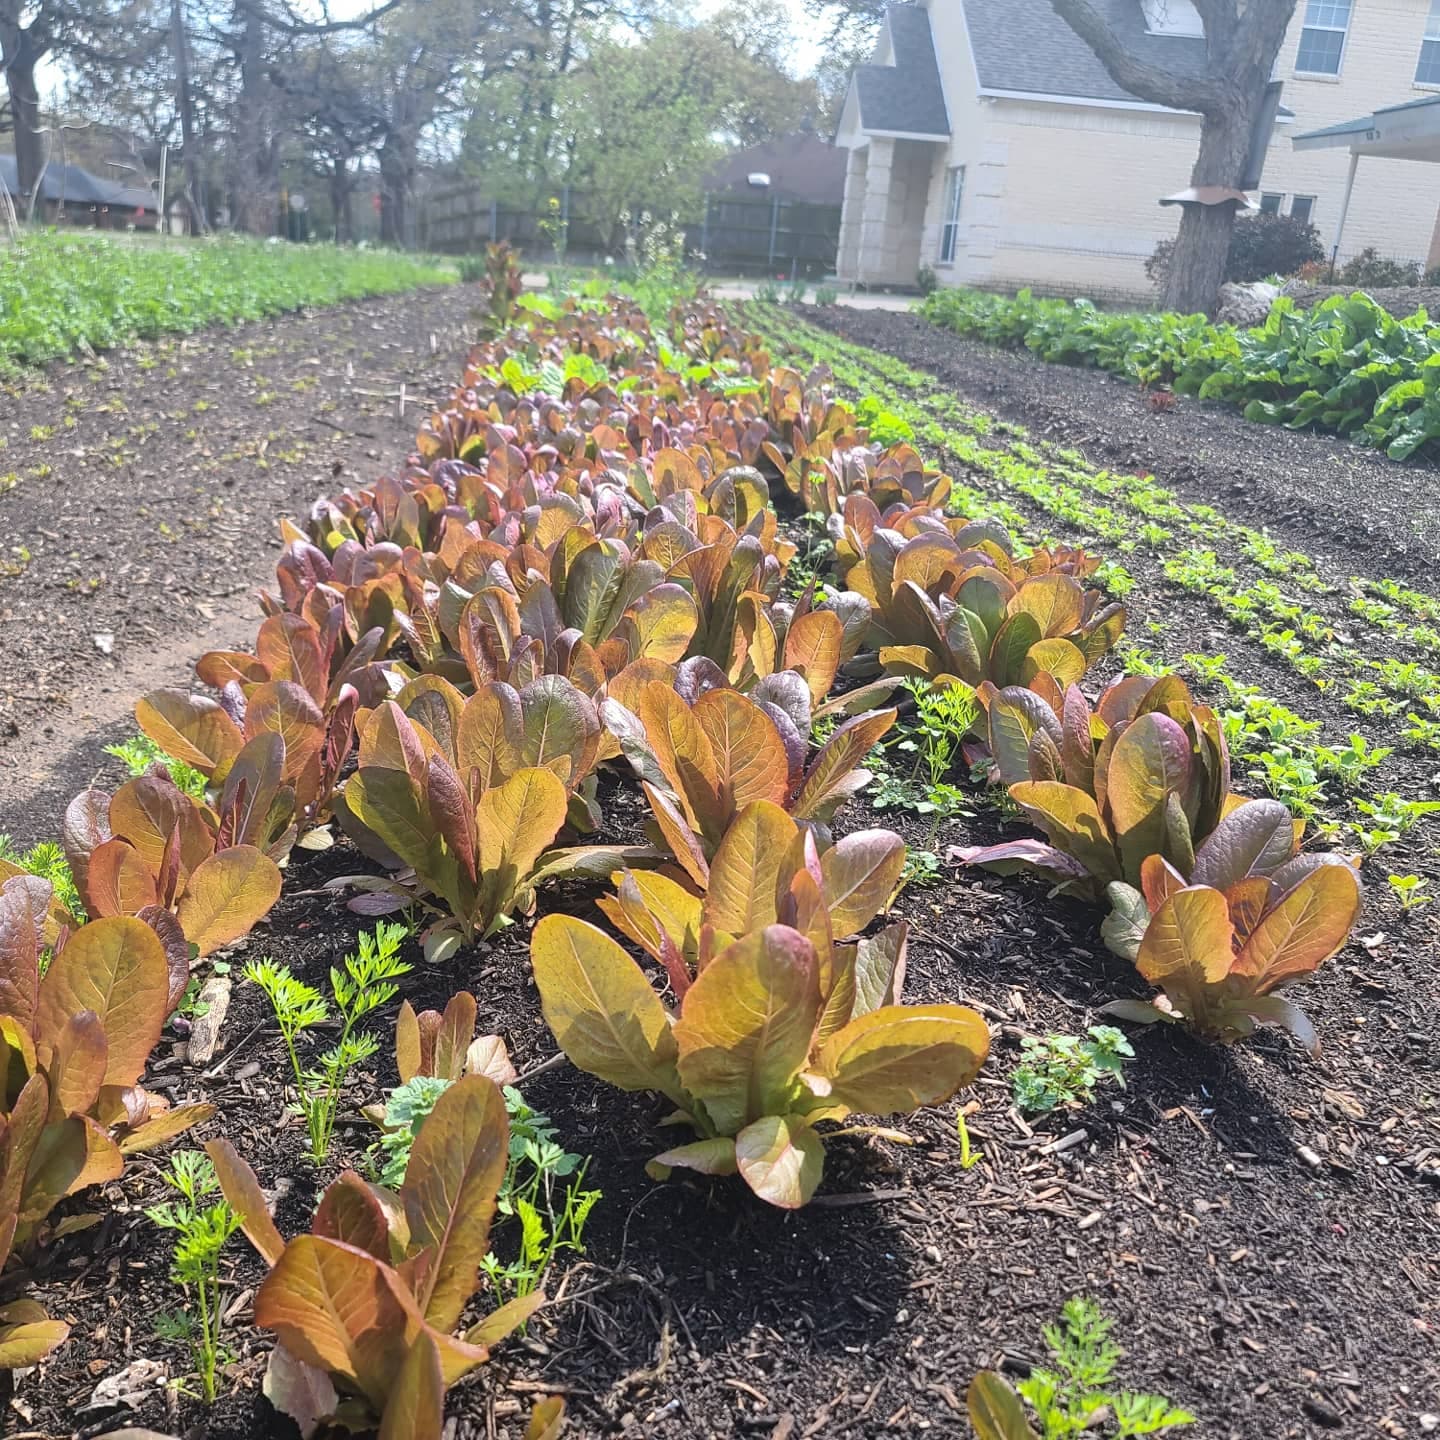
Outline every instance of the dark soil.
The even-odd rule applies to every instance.
[[[962,873],[902,895],[897,910],[913,924],[907,999],[971,1003],[993,1023],[992,1057],[976,1087],[961,1098],[981,1160],[960,1166],[955,1102],[897,1123],[911,1145],[870,1137],[832,1143],[823,1187],[811,1208],[790,1216],[761,1205],[735,1180],[647,1180],[643,1162],[671,1141],[653,1097],[623,1095],[561,1064],[523,1085],[571,1149],[592,1155],[587,1181],[605,1194],[589,1221],[586,1257],[561,1267],[546,1286],[556,1302],[449,1398],[456,1440],[516,1436],[537,1393],[566,1394],[573,1434],[657,1437],[970,1435],[962,1398],[975,1369],[998,1364],[1017,1374],[1044,1357],[1040,1330],[1070,1294],[1091,1294],[1116,1322],[1123,1387],[1162,1393],[1201,1417],[1193,1433],[1228,1440],[1424,1434],[1440,1405],[1440,1145],[1434,1029],[1440,925],[1423,909],[1405,917],[1383,888],[1383,866],[1357,940],[1296,995],[1319,1027],[1325,1054],[1313,1063],[1273,1031],[1228,1051],[1202,1047],[1170,1029],[1137,1032],[1125,1089],[1102,1088],[1092,1104],[1027,1125],[1011,1108],[1009,1081],[1023,1035],[1082,1034],[1102,1002],[1144,987],[1099,944],[1095,911],[1028,884]],[[246,1323],[262,1267],[240,1239],[230,1247],[233,1360],[214,1411],[164,1393],[121,1415],[83,1412],[97,1381],[144,1357],[185,1373],[184,1347],[156,1338],[155,1315],[178,1305],[157,1233],[141,1209],[161,1197],[154,1158],[140,1157],[105,1194],[107,1221],[54,1247],[35,1294],[74,1327],[70,1342],[20,1385],[12,1428],[38,1437],[93,1433],[131,1422],[212,1440],[293,1435],[258,1393],[269,1341]],[[262,998],[238,982],[215,1062],[201,1074],[177,1046],[163,1046],[151,1082],[175,1099],[209,1098],[221,1113],[201,1134],[226,1133],[280,1197],[276,1220],[287,1234],[303,1226],[321,1184],[370,1144],[366,1123],[349,1112],[323,1174],[307,1164],[303,1129],[283,1116],[287,1062]],[[504,1035],[522,1076],[554,1055],[529,973],[527,921],[438,969],[417,963],[403,988],[416,1005],[438,1005],[460,985],[478,996],[482,1027]],[[1098,453],[1124,391],[1094,392],[1081,421],[1068,383],[1098,378],[985,351],[946,377],[970,400]],[[235,958],[270,954],[315,983],[353,942],[362,922],[320,886],[329,877],[372,867],[344,845],[319,856],[296,851],[281,903]],[[991,841],[1017,832],[988,797],[976,794],[974,812],[939,825],[853,803],[840,827],[895,826],[918,849]],[[1242,517],[1262,508],[1248,488],[1231,495],[1232,459],[1205,491],[1205,463],[1178,442],[1165,456],[1191,465],[1192,492]],[[632,789],[605,783],[603,840],[633,838],[642,815]],[[351,1098],[370,1104],[395,1077],[387,1042],[393,1006],[373,1026],[387,1043]],[[547,893],[541,906],[598,920],[592,888]],[[1142,580],[1131,614],[1175,619],[1175,599]],[[1397,869],[1436,869],[1418,832],[1385,859]],[[825,313],[827,323],[895,322],[893,349],[908,360],[906,318]],[[1230,445],[1214,413],[1185,405],[1145,434],[1197,415],[1214,424],[1208,454]],[[1257,654],[1258,681],[1284,697],[1287,676]],[[30,833],[53,831],[56,812],[37,802]],[[431,362],[413,350],[395,355],[396,374]],[[1143,463],[1180,488],[1149,446]],[[1036,376],[1022,392],[1016,366]]]
[[[150,688],[188,684],[190,661],[207,650],[254,643],[257,587],[272,586],[279,516],[302,517],[316,498],[394,467],[411,451],[422,408],[449,389],[463,364],[471,298],[461,287],[443,287],[158,342],[0,387],[0,829],[26,842],[54,832],[63,804],[106,764],[101,747],[134,732],[133,702]]]
[[[1397,465],[1381,453],[1340,439],[1251,423],[1232,409],[1178,396],[1173,409],[1158,414],[1138,387],[1109,373],[1045,363],[1025,351],[1006,350],[958,336],[911,314],[835,306],[801,308],[806,318],[856,342],[882,349],[932,373],[974,405],[1025,425],[1036,435],[1084,451],[1097,463],[1125,470],[1150,472],[1187,499],[1215,505],[1233,520],[1295,534],[1296,544],[1339,575],[1354,573],[1354,549],[1374,554],[1373,572],[1429,582],[1440,559],[1440,476],[1432,463]]]

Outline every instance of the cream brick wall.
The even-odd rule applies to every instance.
[[[1356,118],[1381,107],[1404,103],[1434,92],[1434,87],[1419,87],[1413,82],[1431,0],[1354,0],[1339,77],[1304,77],[1294,68],[1306,4],[1302,0],[1277,61],[1275,76],[1284,82],[1283,103],[1297,114],[1295,124],[1278,126],[1266,161],[1261,190],[1284,193],[1286,210],[1294,194],[1316,195],[1314,219],[1328,251],[1334,240],[1349,162],[1347,149],[1295,152],[1289,136]],[[1360,161],[1341,249],[1342,259],[1372,244],[1385,256],[1428,261],[1440,203],[1440,164],[1368,158]]]
[[[1178,228],[1179,211],[1157,206],[1158,197],[1188,185],[1198,143],[1199,119],[1156,112],[981,98],[959,0],[927,0],[954,135],[948,148],[934,147],[918,257],[935,267],[940,283],[1036,289],[1122,300],[1154,298],[1142,264],[1157,242]],[[1261,189],[1283,193],[1315,195],[1315,220],[1327,249],[1333,240],[1349,159],[1347,151],[1295,152],[1289,137],[1427,94],[1412,82],[1431,0],[1355,0],[1339,79],[1298,77],[1293,67],[1306,5],[1301,1],[1277,63],[1276,76],[1285,82],[1283,100],[1297,118],[1278,126],[1266,163]],[[1342,245],[1342,260],[1367,245],[1399,258],[1430,260],[1440,202],[1440,165],[1362,159]],[[959,247],[954,265],[938,264],[946,169],[954,164],[967,167]]]

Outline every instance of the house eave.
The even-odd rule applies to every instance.
[[[1126,100],[1066,95],[1043,92],[1029,92],[1009,90],[981,86],[977,92],[980,98],[1058,105],[1070,107],[1093,108],[1184,116],[1192,118],[1201,118],[1198,112],[1171,107],[1136,99]],[[1277,115],[1275,124],[1293,124],[1296,117],[1292,112]]]
[[[861,132],[865,138],[880,138],[910,140],[937,143],[948,143],[952,138],[952,133],[914,132],[862,127]]]

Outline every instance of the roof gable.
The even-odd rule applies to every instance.
[[[888,8],[876,57],[886,57],[884,62],[858,66],[852,77],[852,94],[858,103],[859,127],[863,132],[945,139],[952,134],[927,10],[916,4],[898,4]]]

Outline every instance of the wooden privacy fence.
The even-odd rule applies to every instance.
[[[836,265],[841,206],[815,205],[761,192],[752,194],[728,192],[706,195],[701,218],[686,226],[686,247],[709,271],[809,278],[832,273]],[[420,200],[418,243],[423,249],[454,254],[475,253],[491,242],[504,240],[539,264],[553,259],[553,241],[541,224],[557,218],[549,206],[523,208],[485,197],[477,187],[460,185],[432,191]],[[623,260],[622,238],[587,212],[583,191],[561,190],[558,218],[565,226],[567,260],[582,262],[599,260],[608,254]],[[631,213],[639,215],[646,207],[637,204]]]

